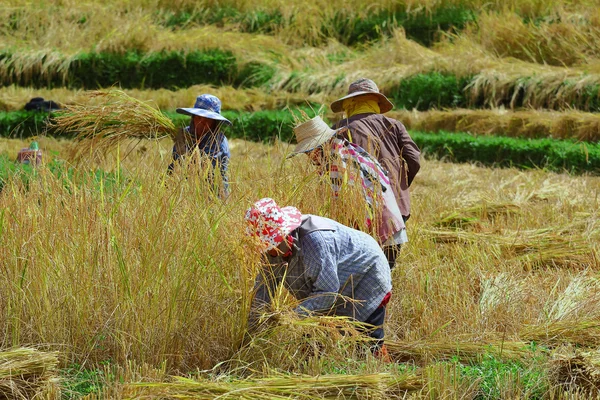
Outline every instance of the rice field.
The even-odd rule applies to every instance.
[[[232,144],[232,195],[225,204],[207,194],[206,184],[196,172],[167,178],[165,172],[170,156],[170,139],[140,144],[118,163],[114,157],[79,166],[75,174],[58,177],[44,166],[25,182],[18,174],[5,185],[0,198],[3,266],[1,306],[3,347],[32,343],[60,353],[61,362],[137,376],[133,386],[121,385],[114,372],[103,374],[110,396],[184,396],[202,398],[258,386],[258,397],[271,393],[263,384],[244,379],[268,379],[280,373],[302,394],[301,377],[342,373],[338,382],[331,376],[331,382],[343,396],[345,375],[366,374],[351,381],[366,393],[408,393],[419,398],[437,391],[459,395],[468,385],[474,396],[482,391],[479,380],[464,368],[487,357],[499,365],[520,366],[515,375],[499,375],[498,390],[512,390],[524,399],[527,395],[519,380],[536,372],[536,390],[559,395],[561,387],[549,372],[555,364],[563,366],[572,357],[564,346],[575,345],[592,352],[600,345],[598,259],[600,224],[597,214],[600,178],[508,169],[493,169],[425,160],[413,189],[414,212],[409,224],[410,240],[393,275],[394,290],[386,330],[391,352],[400,362],[391,367],[361,352],[357,336],[340,337],[334,333],[347,322],[332,320],[331,325],[294,319],[289,313],[294,301],[284,295],[280,302],[279,325],[246,343],[244,338],[245,316],[258,260],[243,232],[243,212],[255,198],[270,196],[283,204],[296,204],[303,212],[329,216],[342,221],[353,216],[330,199],[327,186],[301,158],[284,161],[290,146],[280,142],[271,146],[234,140]],[[68,158],[70,142],[45,139],[40,142],[46,153]],[[12,153],[26,143],[5,139],[0,145],[3,153]],[[109,174],[103,179],[86,179],[85,171],[101,167]],[[196,372],[184,380],[168,377]],[[312,396],[331,396],[317,388]]]
[[[394,288],[385,326],[391,364],[371,356],[357,323],[340,317],[299,318],[292,311],[298,302],[284,290],[277,292],[272,313],[261,316],[262,329],[252,337],[246,333],[247,317],[260,258],[245,233],[244,211],[262,196],[349,224],[364,216],[360,192],[349,189],[334,201],[327,179],[318,175],[304,156],[286,159],[294,144],[252,132],[263,144],[231,138],[230,196],[225,202],[214,195],[206,179],[210,171],[203,163],[186,165],[169,176],[166,171],[171,160],[173,121],[155,112],[190,106],[199,93],[213,93],[223,101],[223,110],[284,112],[310,108],[335,122],[328,105],[346,92],[349,83],[362,76],[373,79],[399,105],[388,114],[414,131],[557,139],[597,143],[600,76],[600,16],[597,0],[512,0],[340,1],[260,0],[188,1],[141,0],[96,2],[64,0],[33,5],[25,0],[6,0],[0,8],[0,83],[0,112],[6,115],[19,110],[34,96],[54,100],[87,116],[76,140],[37,135],[45,162],[36,169],[14,163],[15,155],[35,138],[0,138],[0,340],[0,398],[15,399],[421,399],[584,399],[600,397],[600,176],[588,174],[553,173],[543,168],[489,168],[474,162],[459,164],[423,156],[421,169],[411,187],[412,215],[407,225],[409,239],[392,274]],[[133,54],[145,60],[170,52],[190,53],[214,49],[230,52],[237,73],[258,64],[258,83],[227,81],[153,89],[143,84],[119,92],[137,102],[138,112],[114,97],[118,113],[106,106],[105,98],[62,81],[85,55],[100,54],[99,63]],[[424,105],[425,94],[439,101]],[[108,126],[103,142],[97,132]],[[61,123],[73,127],[68,115]]]

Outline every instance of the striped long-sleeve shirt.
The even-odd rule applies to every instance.
[[[380,304],[385,295],[392,290],[390,270],[386,257],[375,240],[366,233],[350,228],[330,219],[309,215],[305,215],[301,226],[292,233],[295,244],[291,255],[286,259],[268,256],[268,263],[257,277],[255,284],[255,295],[252,306],[251,324],[260,308],[271,303],[272,295],[280,283],[295,297],[301,301],[296,311],[301,314],[318,313],[325,313],[352,317],[359,321],[365,321]]]
[[[334,196],[337,197],[344,183],[353,184],[358,181],[361,185],[368,208],[367,213],[367,226],[374,226],[381,244],[391,241],[397,233],[405,230],[405,226],[400,209],[392,191],[391,184],[383,167],[361,147],[342,138],[334,137],[331,141],[331,152],[330,163],[328,167]],[[400,240],[396,243],[400,244],[408,240]],[[406,238],[405,231],[403,237]]]
[[[213,170],[219,168],[222,177],[223,187],[223,193],[225,197],[229,194],[229,189],[228,168],[231,155],[227,139],[223,133],[219,131],[215,133],[207,134],[197,143],[190,131],[189,125],[177,133],[172,153],[173,160],[168,167],[169,172],[173,171],[176,162],[186,155],[190,154],[197,148],[201,155],[209,157]],[[210,175],[211,180],[212,182],[212,175]]]

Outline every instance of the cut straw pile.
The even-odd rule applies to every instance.
[[[480,243],[486,245],[499,246],[506,258],[510,258],[531,268],[536,268],[548,266],[571,267],[575,268],[594,267],[598,265],[597,255],[594,249],[586,238],[580,235],[571,234],[567,235],[567,230],[547,228],[543,229],[516,231],[506,230],[499,234],[484,232],[480,233],[457,230],[422,230],[421,232],[431,236],[434,241],[441,243]]]
[[[123,390],[123,396],[127,398],[165,398],[179,398],[212,399],[216,397],[223,399],[285,399],[346,398],[369,398],[388,396],[418,390],[423,387],[422,379],[414,374],[401,375],[386,373],[353,375],[293,376],[283,375],[260,379],[256,379],[221,381],[197,380],[178,377],[173,378],[175,382],[165,383],[137,383],[126,385]]]
[[[293,312],[276,312],[271,314],[265,314],[259,326],[251,332],[244,344],[229,363],[236,369],[241,369],[250,364],[254,365],[275,366],[280,370],[303,373],[308,362],[325,356],[330,360],[344,364],[348,358],[362,357],[368,350],[368,337],[358,332],[363,324],[346,317],[330,316],[300,318]]]
[[[105,153],[127,140],[134,139],[159,139],[166,136],[174,137],[176,132],[173,122],[158,109],[147,103],[131,97],[121,90],[111,89],[107,90],[93,91],[88,93],[88,103],[81,105],[72,105],[67,107],[65,111],[58,114],[51,126],[59,133],[74,134],[76,143],[74,154],[76,159],[96,153]]]
[[[568,352],[563,350],[555,352],[551,361],[551,376],[556,384],[567,390],[575,390],[592,396],[596,396],[600,395],[600,354],[599,350],[591,351],[570,348]]]
[[[447,342],[442,341],[438,342],[427,341],[417,342],[406,342],[386,341],[386,346],[394,361],[399,362],[413,362],[424,363],[434,360],[446,360],[455,358],[463,362],[472,361],[476,361],[486,354],[492,354],[498,358],[514,360],[524,359],[531,355],[531,351],[527,347],[527,343],[523,342],[511,342],[498,340],[489,342]]]
[[[564,321],[556,321],[541,325],[529,325],[524,327],[521,331],[519,335],[522,340],[532,341],[550,346],[554,346],[566,343],[583,346],[596,346],[600,345],[600,321],[594,320],[566,320]]]
[[[437,226],[450,226],[457,227],[475,225],[484,220],[496,217],[502,215],[518,214],[522,208],[518,204],[512,203],[493,203],[484,202],[478,204],[442,215],[439,220],[434,224]]]
[[[30,399],[48,388],[50,382],[54,379],[58,362],[58,357],[57,353],[42,352],[35,349],[27,348],[17,348],[0,352],[0,398],[13,399]]]
[[[422,112],[410,111],[398,111],[389,114],[402,121],[408,129],[432,132],[442,131],[455,132],[468,132],[479,135],[498,135],[523,138],[538,138],[571,139],[594,142],[600,140],[600,118],[599,114],[572,110],[562,112],[533,110],[519,111],[509,111],[501,109],[489,110],[477,110],[458,109],[454,110],[444,111],[435,110]]]

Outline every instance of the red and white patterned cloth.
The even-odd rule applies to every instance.
[[[280,208],[272,198],[264,198],[254,203],[254,205],[247,210],[245,217],[247,224],[248,222],[247,233],[251,236],[257,236],[264,247],[265,251],[273,249],[279,246],[288,235],[301,224],[302,214],[297,208],[290,206]]]

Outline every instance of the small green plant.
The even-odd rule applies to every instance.
[[[534,365],[527,365],[522,362],[513,360],[508,361],[499,359],[490,354],[485,354],[480,362],[468,365],[458,364],[460,375],[470,380],[479,382],[479,388],[476,399],[501,399],[506,398],[507,393],[522,395],[529,399],[542,399],[547,391],[547,387],[546,372],[540,368]]]
[[[23,184],[25,188],[29,188],[32,181],[38,177],[39,173],[39,168],[46,168],[55,176],[62,181],[63,186],[68,188],[76,182],[79,185],[91,184],[94,188],[106,192],[112,192],[127,187],[131,182],[129,179],[123,178],[123,171],[109,172],[98,169],[87,171],[79,171],[75,168],[66,166],[65,162],[57,158],[53,158],[48,161],[41,167],[36,168],[28,164],[23,164],[10,159],[7,155],[0,155],[0,193],[10,180],[20,180]]]
[[[102,369],[84,369],[81,365],[74,363],[61,371],[63,392],[63,399],[76,399],[90,394],[99,393],[103,386],[104,381],[106,377],[106,372]]]

